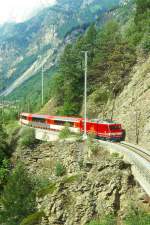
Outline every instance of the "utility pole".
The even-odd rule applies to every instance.
[[[87,63],[88,55],[88,51],[83,51],[85,55],[85,70],[84,68],[85,73],[84,78],[84,129],[83,140],[86,140],[87,138],[87,129],[86,125],[87,121]]]
[[[42,65],[42,107],[44,103],[44,76],[43,63]]]

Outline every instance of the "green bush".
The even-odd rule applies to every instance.
[[[118,158],[119,157],[119,153],[115,152],[114,152],[110,155],[114,158]]]
[[[37,140],[35,138],[35,133],[34,129],[30,128],[23,128],[22,132],[21,132],[19,141],[19,145],[26,147],[29,147],[36,143]]]
[[[36,204],[35,201],[36,196],[35,193],[35,184],[27,172],[23,164],[18,164],[11,174],[8,178],[8,180],[5,186],[4,185],[4,190],[2,194],[1,200],[0,215],[0,224],[13,225],[19,225],[23,218],[30,214],[34,212]]]
[[[49,184],[45,187],[38,191],[37,195],[39,196],[37,197],[43,197],[48,194],[52,194],[56,189],[56,183],[51,183]]]
[[[8,159],[4,159],[2,162],[1,166],[0,167],[0,190],[5,183],[6,183],[9,172],[10,167],[10,163]]]
[[[71,135],[71,131],[69,129],[68,125],[66,125],[65,128],[62,129],[59,134],[59,138],[63,139],[67,138]]]
[[[42,217],[44,216],[44,212],[36,212],[32,214],[23,219],[23,221],[19,224],[22,225],[37,225],[37,223],[41,222]]]
[[[143,38],[141,44],[141,46],[145,54],[148,54],[150,51],[150,40],[149,35],[150,34],[146,33]]]
[[[49,185],[50,182],[48,178],[43,176],[44,177],[41,176],[37,176],[39,177],[35,177],[36,187],[37,185],[37,191],[45,188]]]
[[[90,132],[88,135],[88,137],[87,141],[88,147],[91,151],[93,154],[97,154],[99,150],[99,143],[94,140],[95,136],[94,132]]]
[[[59,162],[57,162],[55,170],[55,175],[58,176],[63,176],[65,174],[66,170],[64,166],[64,165]]]
[[[85,225],[116,225],[117,224],[116,219],[114,215],[107,215],[101,218],[102,219],[93,220],[89,223]]]
[[[84,164],[84,160],[82,158],[78,163],[81,170],[83,168]]]
[[[135,209],[131,209],[127,216],[125,217],[124,224],[127,225],[149,225],[150,223],[150,213],[147,213],[140,210],[133,208]]]
[[[66,177],[64,177],[63,182],[66,184],[73,183],[79,180],[80,176],[80,175],[77,174],[77,175],[70,176]]]

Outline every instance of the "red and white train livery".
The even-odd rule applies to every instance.
[[[66,125],[69,126],[70,131],[77,133],[82,133],[84,129],[84,119],[82,118],[67,117],[59,116],[53,116],[36,114],[22,113],[20,115],[20,121],[22,125],[24,125],[37,128],[45,129],[49,130],[58,131],[62,130]],[[110,140],[119,141],[124,140],[125,132],[126,131],[122,129],[121,124],[116,123],[111,121],[112,122],[98,120],[98,119],[91,120],[87,119],[86,127],[87,129],[87,133],[91,133],[90,132],[94,133],[96,137],[105,140]]]

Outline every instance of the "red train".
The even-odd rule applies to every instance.
[[[66,125],[69,126],[70,131],[77,133],[82,133],[84,129],[84,119],[82,118],[65,117],[61,116],[56,116],[42,115],[25,113],[21,113],[20,116],[20,121],[22,125],[25,125],[37,128],[47,129],[48,130],[59,131],[63,129]],[[96,119],[91,120],[87,119],[86,127],[87,129],[87,133],[91,133],[90,132],[94,133],[97,138],[105,140],[110,140],[119,141],[124,140],[125,136],[125,130],[122,129],[121,124],[120,124],[113,122],[103,121]]]

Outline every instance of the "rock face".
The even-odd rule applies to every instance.
[[[121,123],[126,131],[126,141],[136,144],[138,144],[150,150],[150,106],[149,102],[150,96],[150,56],[146,59],[139,59],[133,68],[129,75],[131,79],[128,85],[125,86],[123,91],[117,97],[114,102],[112,99],[107,102],[107,104],[102,102],[94,102],[98,97],[102,95],[98,88],[95,92],[94,92],[88,97],[87,110],[88,113],[91,118],[97,117],[102,119],[107,117],[107,119],[111,118],[113,106],[114,103],[113,117],[116,121]]]
[[[92,143],[88,144],[75,141],[60,141],[56,143],[44,144],[39,145],[35,150],[23,150],[17,154],[14,155],[22,159],[30,171],[35,176],[39,177],[48,181],[47,185],[40,189],[37,195],[38,210],[43,211],[45,215],[42,219],[40,225],[57,225],[61,224],[68,225],[84,225],[94,217],[101,216],[105,214],[114,213],[121,219],[129,209],[129,205],[134,202],[137,207],[143,204],[139,196],[145,196],[144,192],[137,185],[131,173],[130,165],[122,161],[119,157],[111,155],[107,152],[98,144]],[[60,162],[66,169],[65,175],[61,177],[56,176],[55,171],[57,162]],[[92,144],[96,147],[91,148]]]
[[[134,143],[138,143],[138,144],[150,149],[150,106],[149,102],[150,96],[150,56],[147,60],[143,61],[139,61],[135,67],[134,67],[131,75],[132,79],[130,83],[125,87],[123,92],[117,98],[115,102],[114,118],[117,118],[123,125],[126,130],[127,137],[127,141]]]

